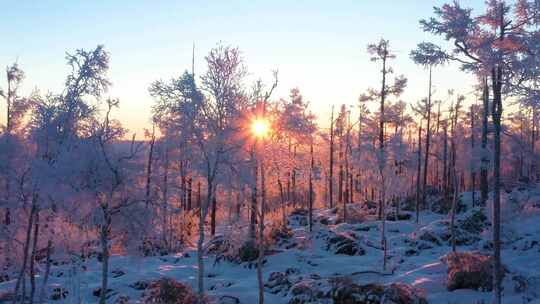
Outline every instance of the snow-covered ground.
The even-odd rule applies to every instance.
[[[420,224],[415,224],[414,219],[386,222],[389,251],[387,270],[382,270],[382,253],[380,249],[381,223],[372,217],[358,224],[335,224],[337,216],[335,210],[316,210],[314,232],[308,233],[303,215],[291,216],[288,221],[294,235],[274,247],[271,255],[267,256],[264,268],[264,278],[268,285],[265,296],[267,303],[289,303],[294,294],[293,289],[296,284],[318,285],[322,289],[331,287],[327,284],[331,278],[346,277],[359,284],[378,283],[386,285],[396,282],[406,283],[419,289],[430,303],[490,303],[491,292],[466,289],[447,291],[447,267],[442,258],[452,250],[444,236],[448,229],[449,216],[422,211]],[[533,188],[521,187],[503,195],[503,247],[502,260],[508,271],[504,280],[504,303],[539,303],[540,293],[540,187]],[[135,283],[167,277],[196,286],[197,264],[195,251],[191,249],[174,255],[155,257],[113,256],[110,261],[110,303],[115,303],[120,296],[129,297],[129,302],[137,303],[143,292]],[[253,263],[216,262],[213,254],[205,257],[206,273],[205,284],[209,295],[217,298],[226,295],[238,298],[242,304],[258,303],[256,271]],[[67,291],[66,298],[49,302],[64,303],[77,303],[77,297],[84,303],[96,303],[98,298],[92,293],[101,283],[101,264],[94,258],[77,266],[69,265],[52,266],[50,282],[50,289],[63,288]],[[470,193],[464,193],[461,197],[468,210],[458,215],[456,219],[458,226],[458,251],[472,251],[490,255],[490,236],[489,223],[484,223],[471,216],[477,210],[482,210],[489,220],[490,208],[474,209],[470,207]],[[14,280],[0,283],[0,293],[13,288]],[[278,282],[274,273],[287,277]],[[472,232],[476,227],[484,227],[479,233]],[[342,252],[355,255],[335,254],[341,248]],[[319,303],[332,303],[327,299],[321,299]],[[360,208],[357,204],[349,208]]]

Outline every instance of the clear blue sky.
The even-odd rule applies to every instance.
[[[402,99],[410,103],[425,96],[427,88],[425,71],[411,62],[408,55],[417,42],[436,41],[433,36],[424,33],[419,29],[418,20],[432,15],[432,6],[439,5],[445,1],[412,0],[402,1],[385,0],[327,1],[87,1],[16,1],[0,0],[0,66],[5,66],[17,60],[26,73],[24,92],[38,87],[41,91],[61,91],[66,76],[65,53],[80,48],[92,48],[102,43],[111,54],[110,78],[114,85],[108,94],[121,99],[121,108],[117,114],[126,127],[142,136],[142,129],[149,123],[151,100],[146,89],[153,80],[170,78],[191,67],[192,42],[196,44],[195,70],[200,74],[204,69],[204,55],[219,41],[240,47],[250,73],[249,82],[259,77],[271,82],[271,69],[278,69],[280,82],[275,97],[286,97],[291,88],[298,87],[320,117],[326,117],[332,104],[356,104],[359,94],[371,86],[379,86],[379,67],[368,59],[366,45],[383,37],[390,40],[392,48],[399,57],[391,63],[397,74],[405,74],[409,79],[409,85]],[[466,76],[454,67],[439,68],[434,74],[434,84],[441,99],[451,87],[463,93],[471,91],[472,78]],[[483,1],[461,1],[474,7],[483,7]],[[2,73],[0,86],[5,87],[5,79]]]

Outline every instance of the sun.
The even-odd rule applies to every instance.
[[[251,130],[256,137],[259,138],[263,138],[269,133],[270,129],[270,127],[268,121],[264,119],[257,119],[252,122],[251,126]]]

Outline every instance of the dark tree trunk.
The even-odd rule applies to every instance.
[[[12,111],[11,108],[14,91],[11,86],[12,78],[8,68],[6,71],[6,78],[8,79],[7,88],[7,92],[6,101],[7,105],[6,110],[6,131],[5,129],[7,143],[9,146],[11,138],[11,131],[12,127],[11,116]],[[5,201],[9,203],[11,198],[10,181],[11,180],[10,175],[11,170],[9,167],[11,163],[7,161],[6,164],[8,168],[6,168],[7,175],[5,183]],[[6,206],[4,216],[4,223],[7,228],[11,223],[11,219],[10,208]],[[11,157],[11,155],[9,148],[7,158],[9,160]]]
[[[101,207],[102,209],[104,220],[100,228],[100,238],[102,253],[102,272],[101,289],[99,303],[102,304],[106,304],[106,296],[108,285],[108,280],[109,258],[109,250],[108,243],[111,224],[110,210],[107,204],[103,204]]]
[[[435,166],[434,182],[439,190],[441,189],[441,181],[439,176],[440,172],[439,171],[440,163],[441,161],[439,156],[440,150],[440,146],[436,145],[435,145],[437,156]],[[437,140],[437,143],[440,144],[440,137],[439,130],[440,132],[441,110],[441,102],[438,102],[437,112],[436,123],[435,135],[434,135]]]
[[[342,205],[344,201],[343,180],[344,180],[343,159],[343,144],[342,127],[344,126],[339,126],[341,127],[339,130],[338,135],[339,139],[338,152],[338,162],[339,166],[338,179],[338,201],[339,205]],[[343,124],[342,121],[341,124]]]
[[[421,143],[422,125],[422,121],[420,121],[420,124],[418,130],[418,139],[417,160],[417,168],[416,189],[416,204],[415,208],[416,214],[416,223],[420,222],[419,221],[419,216],[421,197],[421,186],[420,182],[421,178],[421,159],[422,159],[421,155],[422,147]]]
[[[266,199],[265,174],[264,159],[264,155],[260,154],[260,158],[261,192],[260,214],[259,225],[258,249],[257,268],[257,273],[259,297],[259,304],[264,304],[264,283],[262,269],[263,265],[263,261],[265,253],[264,234]]]
[[[470,115],[471,123],[471,147],[472,153],[474,153],[475,145],[475,115],[473,111],[473,106],[471,105]],[[475,195],[476,173],[475,169],[471,166],[471,186],[470,190],[472,194],[472,205],[474,208],[475,204]]]
[[[215,196],[214,196],[212,200],[211,219],[211,236],[215,236],[216,228],[216,222],[217,204],[217,200]]]
[[[32,304],[34,301],[35,293],[36,289],[35,272],[35,260],[37,249],[38,244],[39,228],[39,209],[36,209],[35,215],[34,226],[34,232],[32,250],[30,258],[30,266],[29,264],[30,272],[30,281],[31,285],[30,298],[30,303]]]
[[[489,159],[487,154],[488,132],[488,124],[489,102],[489,93],[487,81],[488,80],[484,79],[483,94],[483,99],[482,134],[481,146],[482,150],[481,164],[480,179],[480,194],[481,196],[480,201],[483,206],[486,204],[488,196],[488,175]]]
[[[164,215],[163,224],[164,222],[164,236],[163,234],[164,241],[168,249],[170,249],[170,239],[168,236],[169,233],[173,233],[171,227],[169,227],[170,223],[169,207],[168,200],[168,178],[169,164],[169,160],[168,141],[165,144],[164,166],[163,183],[162,195]]]
[[[188,180],[187,198],[187,209],[188,211],[192,209],[192,191],[193,181],[191,177]]]
[[[430,127],[431,119],[431,103],[432,89],[431,91],[432,83],[432,71],[430,65],[429,70],[429,88],[427,108],[426,136],[426,140],[424,160],[423,184],[422,187],[422,204],[424,208],[427,208],[426,193],[427,195],[427,179],[429,163],[429,153],[431,133],[431,125]]]
[[[151,137],[149,154],[148,155],[147,165],[146,180],[146,190],[145,199],[146,207],[148,208],[151,202],[151,179],[152,169],[153,159],[153,155],[155,140],[155,125],[153,125],[153,129]]]
[[[293,205],[296,209],[297,202],[298,204],[297,189],[297,172],[296,163],[292,171],[292,195]],[[296,146],[294,146],[293,149],[293,159],[296,159],[297,153]]]
[[[494,265],[493,270],[493,291],[496,304],[501,302],[501,283],[502,279],[501,274],[501,266],[500,219],[500,189],[501,185],[500,178],[501,139],[500,141],[502,108],[502,66],[498,66],[492,69],[492,86],[493,94],[492,117],[494,128],[494,178],[493,201],[493,217],[492,221],[493,229],[493,247],[494,251],[493,258]]]
[[[443,128],[443,193],[446,198],[449,190],[448,171],[448,123],[444,121]]]
[[[386,81],[386,77],[388,72],[386,66],[388,51],[385,46],[384,54],[382,58],[382,80],[380,94],[380,101],[379,134],[379,158],[378,163],[381,179],[384,180],[383,173],[385,158],[384,136],[385,126],[385,103],[387,92]],[[378,214],[379,220],[383,220],[384,224],[383,213],[384,203],[384,195],[380,195],[383,198],[379,200],[379,210]],[[384,182],[380,184],[381,188],[380,192],[384,194],[384,186],[385,188]],[[386,257],[384,260],[384,269],[386,265]]]
[[[313,194],[313,180],[314,162],[313,145],[313,141],[311,141],[310,148],[310,154],[311,160],[310,164],[309,185],[309,231],[312,232],[313,218],[313,202],[314,198]]]
[[[283,187],[282,182],[280,178],[277,179],[280,193],[280,201],[282,212],[282,217],[283,225],[285,226],[287,225],[286,220],[286,207],[285,196]]]
[[[44,277],[42,283],[41,290],[40,288],[39,303],[43,303],[46,295],[46,290],[50,273],[51,263],[52,244],[52,240],[50,239],[49,239],[47,244],[46,255],[46,263]]]
[[[23,248],[23,261],[17,279],[15,286],[14,293],[14,304],[19,299],[24,302],[26,296],[23,290],[21,297],[19,298],[19,290],[22,283],[24,286],[25,278],[25,274],[28,261],[29,248],[31,239],[31,234],[33,226],[34,217],[37,207],[36,205],[37,201],[37,195],[34,194],[32,198],[32,203],[30,213],[28,219],[28,223],[26,231],[26,236]]]
[[[354,203],[354,195],[355,189],[353,179],[353,173],[350,173],[349,176],[349,187],[350,191],[349,196],[349,203],[352,204]],[[350,172],[352,172],[352,166],[350,169]]]
[[[187,206],[187,183],[185,171],[185,165],[184,161],[180,161],[180,178],[181,182],[180,187],[180,201],[181,209],[186,210]]]
[[[253,241],[255,240],[256,236],[257,209],[257,185],[258,167],[257,162],[255,156],[255,148],[254,146],[251,152],[251,156],[253,168],[254,179],[252,182],[250,212],[250,218],[249,235],[249,239]]]
[[[451,240],[452,252],[456,252],[456,231],[454,223],[455,223],[455,217],[457,209],[457,198],[459,194],[459,189],[456,172],[454,170],[453,174],[454,184],[454,189],[452,201],[451,214],[451,224],[450,222],[451,230]]]
[[[201,183],[202,182],[198,181],[197,186],[197,208],[199,208],[199,212],[200,214],[200,209],[202,205],[201,206],[202,200],[201,194],[202,196],[201,189]]]
[[[330,149],[329,170],[329,182],[328,180],[329,186],[328,184],[329,190],[329,207],[333,209],[333,181],[334,153],[334,117],[333,119],[334,113],[334,106],[332,106],[331,122],[330,127]]]
[[[204,272],[205,272],[203,256],[204,254],[204,248],[203,248],[205,236],[204,229],[208,209],[213,200],[213,197],[215,193],[214,186],[214,180],[210,167],[207,171],[206,182],[207,180],[207,195],[206,200],[203,207],[201,200],[199,206],[200,207],[199,214],[199,220],[198,231],[199,237],[197,243],[197,259],[198,271],[197,276],[198,294],[199,300],[202,304],[204,297]],[[200,181],[199,183],[199,195],[200,193]]]

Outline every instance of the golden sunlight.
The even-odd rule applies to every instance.
[[[260,118],[253,120],[251,126],[251,130],[256,137],[259,138],[263,138],[269,133],[270,129],[269,122],[265,119]]]

